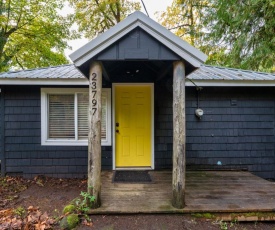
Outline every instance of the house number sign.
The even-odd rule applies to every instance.
[[[91,82],[92,86],[91,84],[92,92],[92,115],[95,115],[97,112],[97,103],[98,103],[97,99],[96,95],[97,97],[97,75],[96,73],[92,73],[92,84]]]

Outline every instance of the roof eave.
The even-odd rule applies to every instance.
[[[205,80],[199,79],[201,80],[192,79],[192,82],[187,79],[186,82],[186,86],[188,87],[192,86],[211,87],[266,87],[275,87],[275,80],[216,80],[210,79],[212,80]],[[0,86],[3,85],[39,85],[44,86],[42,85],[65,86],[88,86],[89,82],[88,82],[87,78],[79,79],[45,79],[15,79],[3,78],[5,79],[0,79]]]
[[[275,85],[275,80],[216,80],[210,79],[206,80],[200,79],[199,80],[195,79],[191,79],[191,81],[187,78],[186,82],[186,86],[191,86],[210,87],[274,87]]]
[[[34,79],[30,78],[26,78],[22,79],[18,78],[14,79],[8,78],[3,78],[1,79],[0,80],[0,85],[55,85],[74,86],[79,86],[84,85],[82,86],[88,85],[88,81],[87,78],[74,78],[76,79],[68,78],[67,79],[61,78],[57,79],[41,78]]]
[[[175,35],[153,20],[148,17],[144,14],[140,12],[135,12],[119,23],[118,24],[77,50],[69,56],[75,64],[75,66],[79,67],[85,63],[90,60],[105,49],[117,41],[135,28],[139,27],[143,29],[152,36],[160,42],[169,48],[181,57],[192,65],[197,68],[206,61],[207,57],[206,55],[186,42]]]

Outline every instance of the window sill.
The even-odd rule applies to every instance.
[[[42,140],[42,146],[88,146],[88,141],[83,141],[79,140],[81,141],[69,140]],[[101,146],[111,146],[111,143],[109,143],[106,141],[102,141],[101,144]]]

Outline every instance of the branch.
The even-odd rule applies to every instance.
[[[19,29],[20,29],[24,27],[26,25],[30,24],[30,22],[31,22],[36,18],[39,16],[40,16],[39,13],[43,8],[40,8],[37,13],[36,15],[35,15],[25,23],[20,26],[20,28],[17,24],[18,28]],[[46,5],[48,5],[48,1],[49,2],[48,0],[46,3],[45,1]],[[20,19],[21,21],[21,17],[20,15]]]
[[[8,15],[6,24],[5,29],[5,33],[7,31],[9,22],[10,14],[10,8],[11,0],[9,0],[8,7]]]
[[[6,32],[4,36],[7,38],[18,29],[15,27],[12,28],[8,31]]]
[[[189,24],[184,24],[171,28],[168,29],[171,30],[176,29],[187,26],[189,27],[193,26]]]
[[[113,8],[113,4],[110,4],[110,9],[116,19],[117,16]],[[117,3],[116,4],[117,6]]]
[[[120,22],[121,18],[120,14],[121,8],[120,2],[118,0],[116,3],[117,9],[117,13],[116,17],[117,23]]]
[[[21,63],[19,61],[17,57],[15,57],[15,59],[18,65],[24,70],[25,69]]]

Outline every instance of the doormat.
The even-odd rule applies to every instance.
[[[150,174],[149,175],[148,171],[115,171],[113,175],[113,182],[116,183],[151,183],[152,181]]]

